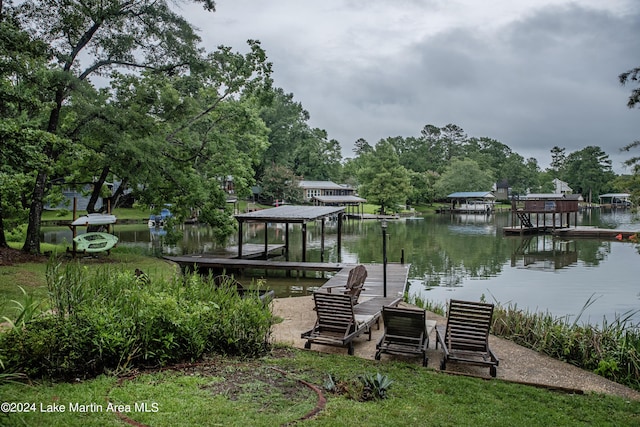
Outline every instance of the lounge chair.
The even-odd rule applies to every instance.
[[[379,361],[382,353],[406,355],[421,355],[423,367],[428,365],[427,349],[429,344],[429,335],[435,324],[435,321],[426,321],[426,311],[422,309],[391,307],[386,306],[382,308],[382,316],[384,324],[384,334],[376,346],[377,350],[374,358]]]
[[[358,300],[361,293],[364,288],[364,283],[366,280],[368,274],[366,269],[364,265],[358,265],[350,270],[349,273],[346,284],[344,286],[338,286],[343,294],[351,296],[354,304],[358,304]],[[328,287],[327,290],[330,294],[335,287]]]
[[[315,304],[316,322],[312,329],[301,334],[302,338],[307,339],[304,348],[310,349],[312,343],[334,346],[347,347],[349,356],[354,354],[353,339],[364,333],[368,333],[368,339],[371,340],[371,327],[379,318],[379,313],[371,315],[361,315],[354,312],[354,304],[350,295],[328,293],[316,291],[313,295]]]
[[[455,300],[450,300],[447,315],[446,327],[438,326],[436,330],[436,348],[441,344],[444,351],[444,357],[440,365],[441,370],[445,370],[447,362],[456,362],[490,367],[490,376],[495,377],[497,372],[496,368],[500,361],[489,347],[489,333],[494,308],[493,304]]]

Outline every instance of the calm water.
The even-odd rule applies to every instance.
[[[609,321],[620,315],[640,309],[640,256],[638,246],[628,242],[587,239],[564,240],[545,235],[524,237],[503,235],[501,227],[510,225],[510,214],[489,215],[434,215],[418,219],[404,219],[388,222],[388,262],[399,262],[403,253],[406,262],[411,264],[409,293],[443,304],[452,298],[495,301],[534,311],[548,311],[558,316],[569,316],[573,321],[589,299],[594,301],[582,315],[581,321],[600,324],[605,317]],[[382,263],[382,236],[379,221],[348,221],[343,228],[341,262]],[[183,228],[184,238],[174,247],[163,246],[164,253],[219,253],[223,248],[214,244],[211,230],[206,226],[188,225]],[[640,218],[626,210],[592,210],[579,214],[578,225],[593,225],[605,228],[640,230]],[[136,225],[116,225],[115,232],[120,238],[119,246],[135,246],[152,249],[162,247],[161,237],[151,233],[146,224]],[[268,286],[275,289],[278,297],[307,294],[322,283],[321,274],[301,278],[267,277]],[[308,228],[307,257],[309,261],[320,261],[320,227],[310,224]],[[338,262],[336,225],[329,223],[326,229],[324,261]],[[293,226],[290,240],[292,252],[290,259],[301,260],[301,235],[299,226]],[[245,242],[264,244],[264,225],[256,225],[246,229]],[[69,229],[45,230],[44,240],[52,242],[69,241],[71,236]],[[284,227],[269,225],[269,243],[284,243]],[[233,235],[226,244],[235,245],[237,239]],[[633,320],[640,323],[640,314],[634,314]]]

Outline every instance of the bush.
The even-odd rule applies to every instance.
[[[47,278],[52,312],[35,318],[0,335],[0,358],[4,363],[6,372],[22,372],[32,377],[68,378],[93,376],[105,372],[120,371],[135,367],[156,367],[182,361],[195,361],[210,352],[250,357],[262,355],[268,350],[272,315],[269,308],[257,297],[242,298],[233,288],[216,287],[211,279],[193,275],[170,281],[156,281],[152,284],[138,280],[133,272],[104,267],[93,274],[76,262],[64,264],[51,263],[48,267]]]

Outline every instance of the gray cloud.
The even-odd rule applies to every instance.
[[[617,171],[622,173],[621,162],[630,155],[618,153],[621,147],[640,137],[640,111],[627,109],[626,100],[631,88],[618,85],[617,75],[640,64],[640,14],[630,1],[619,0],[606,7],[593,1],[593,8],[552,0],[550,7],[535,1],[530,9],[505,12],[499,9],[451,10],[451,3],[436,1],[371,2],[351,1],[300,2],[288,1],[261,2],[246,0],[227,1],[219,0],[217,13],[206,21],[187,10],[187,16],[201,28],[203,39],[210,45],[225,44],[241,50],[246,39],[260,39],[274,65],[275,84],[296,97],[311,114],[311,125],[327,130],[329,137],[340,141],[345,156],[352,155],[353,142],[361,137],[373,143],[390,136],[418,136],[423,125],[456,123],[471,136],[487,136],[499,140],[526,158],[535,157],[544,168],[550,161],[549,150],[554,146],[564,147],[570,152],[592,145],[600,146],[609,154]]]

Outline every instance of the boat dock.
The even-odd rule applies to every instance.
[[[562,237],[602,238],[609,239],[618,239],[627,240],[630,236],[639,234],[637,231],[609,229],[605,229],[594,227],[578,226],[580,227],[568,227],[535,226],[531,227],[503,227],[503,233],[509,235],[551,234],[555,236]]]
[[[164,259],[174,262],[180,266],[183,271],[201,271],[234,272],[242,273],[247,270],[263,270],[266,276],[267,271],[286,271],[289,275],[292,271],[301,272],[309,271],[332,272],[336,273],[319,289],[326,289],[338,287],[346,283],[349,272],[357,264],[343,263],[299,262],[228,258],[220,258],[198,255],[187,255],[185,256],[165,256]],[[386,296],[394,301],[402,297],[407,284],[410,264],[392,263],[387,263],[386,274]],[[364,264],[367,270],[367,278],[361,295],[365,298],[384,297],[385,292],[384,285],[384,278],[385,274],[383,264]]]

